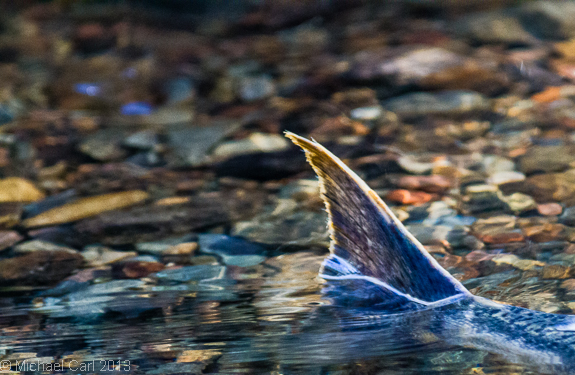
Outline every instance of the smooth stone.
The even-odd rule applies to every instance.
[[[198,281],[203,280],[220,279],[224,277],[226,267],[219,265],[213,265],[199,265],[170,269],[166,269],[155,274],[155,277],[161,280],[180,282]]]
[[[556,216],[561,214],[563,210],[563,208],[560,204],[556,203],[549,203],[545,204],[539,204],[537,208],[539,213],[540,214],[544,216]]]
[[[81,253],[87,263],[92,267],[97,267],[114,263],[123,260],[137,256],[137,252],[130,252],[116,251],[104,246],[87,246]]]
[[[267,152],[282,151],[288,149],[290,145],[289,141],[283,136],[276,134],[269,134],[254,132],[247,138],[241,140],[225,142],[216,147],[212,154],[213,156],[225,158],[245,154],[260,152]]]
[[[524,212],[535,210],[537,209],[537,205],[534,199],[527,195],[520,193],[515,193],[509,196],[505,197],[504,196],[504,200],[512,211],[517,214]]]
[[[243,101],[249,102],[264,99],[270,97],[274,94],[276,90],[274,82],[272,78],[266,75],[260,75],[262,76],[248,77],[244,77],[239,80],[238,89],[238,95]]]
[[[484,43],[524,44],[537,41],[532,35],[526,31],[518,18],[500,11],[493,11],[495,12],[475,13],[464,17],[456,23],[455,28],[456,32],[461,33],[476,41]]]
[[[528,259],[522,259],[515,255],[511,254],[501,254],[496,256],[491,260],[499,265],[500,264],[508,264],[518,269],[525,271],[537,269],[537,267],[541,267],[546,266],[544,262]]]
[[[45,194],[36,187],[31,181],[17,177],[7,177],[9,178],[0,179],[0,203],[11,202],[32,202],[41,200],[45,198]]]
[[[375,120],[382,116],[383,109],[379,106],[372,106],[370,107],[363,107],[352,109],[350,112],[350,117],[353,119],[366,121]]]
[[[88,155],[94,159],[101,161],[109,161],[121,159],[126,156],[127,152],[120,147],[120,140],[124,138],[125,134],[125,131],[113,128],[101,130],[89,136],[80,144],[79,148],[84,154]]]
[[[165,252],[181,244],[195,242],[198,236],[195,235],[191,234],[180,237],[163,239],[159,241],[147,242],[136,243],[135,246],[138,252],[150,253],[156,255],[161,255]]]
[[[22,240],[24,237],[19,234],[18,232],[5,230],[6,231],[0,231],[0,252],[7,249]]]
[[[423,174],[427,173],[431,171],[433,167],[433,163],[426,163],[417,161],[412,158],[408,156],[402,156],[397,159],[397,162],[405,171],[416,174]]]
[[[496,172],[490,175],[490,176],[487,180],[488,184],[499,185],[508,183],[524,181],[526,177],[524,173],[513,171],[503,171],[499,172]]]
[[[12,258],[0,260],[0,285],[50,285],[63,279],[69,275],[82,264],[83,259],[80,254],[67,251],[45,251],[39,250],[20,256]]]
[[[132,134],[124,139],[123,143],[125,146],[142,150],[147,150],[151,149],[156,146],[159,142],[159,138],[157,133],[151,130],[144,130]]]
[[[258,264],[266,260],[265,254],[266,250],[262,245],[255,244],[240,238],[217,234],[200,234],[198,240],[200,251],[204,253],[213,254],[220,256],[226,265],[230,265],[246,267]]]
[[[240,124],[236,122],[226,122],[222,123],[218,123],[205,127],[189,127],[171,130],[167,132],[168,144],[174,154],[170,164],[188,166],[198,166],[207,162],[207,155],[212,148],[225,137],[237,130]]]
[[[75,189],[69,189],[60,193],[52,195],[40,201],[35,202],[27,205],[23,208],[24,214],[24,218],[32,217],[59,206],[61,206],[74,200],[77,198],[77,193]]]
[[[563,213],[559,218],[559,222],[565,225],[575,227],[575,206],[571,206],[573,207],[568,207],[564,209]]]
[[[575,37],[575,3],[566,1],[564,2],[540,1],[526,3],[520,10],[524,23],[532,30],[536,33],[546,38],[555,39],[565,39]]]
[[[27,228],[34,227],[60,224],[75,221],[100,214],[104,212],[115,210],[135,205],[144,201],[149,197],[149,193],[139,190],[135,190],[123,192],[112,193],[79,199],[73,202],[51,209],[31,218],[24,220],[22,224]]]
[[[389,100],[384,104],[385,108],[403,118],[411,118],[429,115],[457,115],[475,111],[479,111],[488,109],[490,105],[489,99],[476,92],[464,90],[453,90],[435,93],[419,92],[407,94]]]
[[[558,145],[560,146],[534,146],[528,149],[525,155],[520,158],[519,164],[519,168],[523,173],[528,174],[539,172],[559,172],[569,168],[575,161],[575,148],[572,146]]]
[[[142,124],[155,127],[153,128],[162,128],[166,126],[185,125],[191,125],[195,117],[195,112],[190,108],[183,108],[161,107],[141,119]]]
[[[500,172],[514,171],[515,167],[515,163],[511,160],[500,156],[494,155],[485,155],[481,163],[483,167],[483,171],[490,175]]]
[[[47,241],[41,240],[30,240],[17,245],[13,248],[15,253],[27,253],[37,251],[65,251],[71,253],[78,253],[78,251],[74,249],[63,246],[57,245],[53,243]]]

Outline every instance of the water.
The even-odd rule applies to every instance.
[[[174,374],[178,373],[323,374],[475,374],[539,373],[509,362],[496,354],[450,344],[435,335],[429,313],[405,314],[384,318],[366,310],[333,306],[321,294],[323,282],[315,276],[324,254],[302,252],[269,258],[265,263],[248,267],[210,265],[187,267],[186,272],[164,271],[143,280],[102,280],[98,283],[69,286],[42,292],[36,291],[27,296],[3,298],[0,303],[0,348],[3,369],[22,370],[26,373],[39,373],[43,370],[56,373]]]

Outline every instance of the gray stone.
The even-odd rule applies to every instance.
[[[157,279],[163,280],[181,282],[185,282],[205,280],[220,279],[224,277],[226,268],[224,266],[216,265],[209,265],[198,265],[164,270],[159,272],[154,275]]]
[[[567,39],[575,36],[575,3],[570,1],[563,1],[559,2],[541,0],[543,1],[530,2],[526,3],[521,9],[521,13],[524,23],[532,30],[543,37],[553,39]]]
[[[275,93],[275,86],[272,78],[266,75],[260,75],[262,76],[248,77],[244,77],[239,80],[238,94],[241,99],[248,102],[259,100],[267,98],[271,96]]]
[[[519,168],[524,174],[529,174],[537,172],[558,172],[568,169],[575,161],[575,150],[574,146],[561,145],[557,146],[534,146],[528,149],[527,153],[520,158]]]
[[[499,11],[494,12],[474,13],[459,20],[455,25],[455,31],[463,34],[476,41],[484,43],[504,43],[509,44],[528,43],[536,41],[534,37],[526,31],[518,18],[510,14],[506,14]]]
[[[50,251],[65,251],[71,253],[78,253],[78,251],[74,249],[68,247],[57,245],[53,243],[47,241],[41,240],[30,240],[17,245],[13,248],[15,253],[27,253],[41,250]]]
[[[101,130],[89,136],[80,144],[79,148],[82,152],[99,161],[107,161],[118,160],[126,156],[126,151],[120,147],[120,142],[124,137],[126,133],[122,130],[114,129],[110,128]]]
[[[266,249],[260,245],[247,241],[241,238],[234,237],[218,234],[201,234],[199,237],[199,247],[201,252],[220,256],[226,265],[242,266],[245,267],[258,264],[266,260],[265,253]]]
[[[490,105],[489,100],[482,95],[476,92],[464,90],[453,90],[436,93],[420,92],[408,94],[388,100],[385,104],[385,108],[403,118],[410,118],[428,115],[455,115],[488,109]]]
[[[169,159],[171,165],[178,166],[198,166],[207,162],[207,155],[212,148],[225,137],[232,133],[239,127],[239,123],[233,122],[223,122],[204,127],[189,127],[173,129],[167,132],[168,144],[172,152],[171,159]]]

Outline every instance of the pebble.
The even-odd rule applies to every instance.
[[[18,232],[14,231],[0,231],[0,252],[7,249],[17,243],[21,241],[23,238]]]
[[[537,207],[538,213],[544,216],[557,216],[561,214],[563,210],[562,206],[560,204],[556,203],[548,203],[544,204],[539,204]]]
[[[490,184],[497,185],[501,185],[509,183],[525,181],[526,177],[524,173],[513,171],[502,171],[500,172],[496,172],[491,175],[486,181]]]
[[[369,107],[363,107],[352,109],[350,112],[350,117],[355,120],[359,120],[368,121],[375,120],[382,116],[383,109],[379,106],[373,106]]]
[[[47,241],[41,240],[32,240],[24,242],[14,246],[14,253],[26,253],[38,251],[64,251],[72,253],[76,253],[78,252],[74,249],[58,245]]]
[[[7,202],[33,202],[41,200],[45,198],[45,194],[36,187],[31,181],[17,177],[7,177],[9,178],[0,179],[0,203]]]
[[[51,285],[63,279],[69,275],[82,264],[83,260],[82,255],[66,251],[45,251],[39,250],[20,256],[0,260],[0,284],[5,285]]]
[[[103,129],[89,136],[80,144],[79,148],[82,152],[99,161],[109,161],[118,160],[123,158],[128,154],[120,146],[120,141],[125,137],[125,132],[120,129]]]
[[[394,190],[388,193],[385,198],[386,200],[406,205],[420,205],[427,202],[431,201],[434,197],[433,195],[420,191],[411,191],[403,189],[397,189],[399,190]]]
[[[524,22],[539,35],[545,38],[554,39],[567,39],[575,36],[575,3],[567,2],[534,1],[525,4],[520,10]]]
[[[175,166],[179,165],[184,166],[198,166],[207,162],[207,156],[210,150],[225,137],[229,135],[239,128],[239,123],[233,122],[224,122],[226,123],[214,124],[207,127],[189,127],[171,130],[167,132],[168,145],[174,154],[170,161]]]
[[[511,254],[500,254],[492,258],[492,261],[498,264],[508,264],[514,267],[523,271],[535,270],[539,267],[545,266],[544,262],[528,259],[522,259],[515,255]]]
[[[571,273],[570,268],[560,265],[547,265],[543,267],[541,278],[546,279],[565,279],[569,278]]]
[[[170,269],[165,269],[155,274],[155,277],[161,280],[180,282],[185,282],[205,280],[216,279],[220,279],[224,276],[226,268],[220,265],[196,265]]]
[[[249,242],[241,238],[217,234],[200,234],[198,243],[201,253],[213,254],[221,257],[225,265],[246,267],[258,264],[266,260],[266,249],[260,245]]]
[[[485,155],[481,162],[483,169],[488,175],[492,175],[501,172],[507,172],[514,171],[515,167],[515,163],[511,160],[506,158],[495,155]]]
[[[455,28],[457,32],[467,36],[475,41],[482,43],[503,43],[512,45],[533,43],[537,41],[530,33],[526,31],[518,18],[500,11],[492,11],[494,12],[474,13],[468,16],[464,17],[456,23]]]
[[[519,169],[524,173],[528,175],[538,172],[559,172],[568,169],[575,160],[575,151],[573,147],[569,146],[549,146],[545,147],[541,146],[533,146],[520,158],[519,165]]]
[[[287,139],[281,135],[273,134],[267,134],[254,132],[247,138],[236,141],[225,142],[216,147],[211,155],[216,157],[227,158],[243,154],[262,152],[273,152],[286,150],[290,145]]]
[[[488,99],[476,92],[461,90],[454,90],[435,93],[420,92],[403,95],[386,101],[384,105],[385,109],[390,111],[402,118],[406,119],[430,115],[458,115],[471,112],[487,110],[490,105]]]
[[[243,100],[247,102],[255,101],[267,98],[272,96],[276,91],[274,83],[270,76],[262,75],[261,76],[251,77],[245,77],[240,79],[238,91],[238,96]]]
[[[431,193],[442,193],[448,190],[452,187],[453,183],[452,179],[439,175],[432,175],[428,176],[402,176],[397,183],[398,186],[405,189],[414,190],[422,190]]]
[[[87,246],[81,253],[86,263],[91,267],[99,267],[104,265],[108,265],[126,259],[137,256],[137,252],[117,251],[104,246]]]
[[[61,224],[75,221],[100,214],[101,213],[135,205],[144,201],[149,198],[149,194],[143,191],[136,190],[107,194],[79,199],[71,203],[67,203],[62,206],[51,209],[31,218],[24,220],[22,224],[27,228],[34,227]]]
[[[503,199],[507,204],[510,209],[516,214],[519,214],[530,211],[533,211],[537,209],[537,205],[534,199],[527,195],[520,193],[515,193],[511,195],[503,198]]]

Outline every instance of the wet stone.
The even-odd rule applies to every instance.
[[[7,285],[51,285],[65,278],[81,265],[83,260],[80,254],[74,253],[67,251],[35,251],[25,255],[7,259],[0,260],[0,284]]]
[[[570,277],[570,269],[571,268],[560,265],[545,265],[547,266],[543,267],[542,274],[541,278],[546,279],[565,279]]]
[[[159,142],[159,138],[157,133],[153,131],[149,130],[145,130],[132,134],[124,139],[123,144],[127,147],[129,147],[144,150],[148,150],[154,148]]]
[[[16,177],[8,177],[10,178],[0,179],[0,202],[34,202],[45,198],[45,194],[41,191],[31,182],[25,179]]]
[[[164,269],[165,265],[159,262],[149,261],[143,261],[132,260],[123,262],[124,261],[117,262],[112,265],[112,276],[115,278],[121,279],[125,278],[130,279],[138,279],[146,277],[151,274],[160,271]]]
[[[194,241],[197,239],[197,235],[185,235],[185,236],[173,238],[167,238],[159,241],[149,242],[136,243],[135,246],[139,253],[141,252],[153,254],[160,255],[171,249],[175,248],[182,244],[195,243]]]
[[[563,208],[560,204],[556,203],[548,203],[546,204],[539,204],[537,207],[539,214],[546,216],[556,216],[561,214],[563,210]]]
[[[241,238],[231,237],[225,235],[213,234],[200,234],[198,243],[201,252],[220,256],[224,264],[229,265],[246,267],[258,264],[262,262],[266,259],[266,249],[260,245],[249,242]]]
[[[488,183],[495,185],[501,185],[516,182],[520,182],[526,179],[524,174],[520,172],[512,171],[503,171],[499,172],[496,172],[490,175],[490,176],[487,180]]]
[[[487,43],[526,44],[537,40],[525,30],[518,17],[498,11],[493,12],[477,13],[465,17],[457,22],[455,26],[456,31],[478,42]]]
[[[483,96],[476,92],[460,90],[455,90],[436,93],[431,93],[421,92],[408,94],[388,100],[385,104],[385,108],[403,118],[410,118],[429,115],[458,115],[470,112],[486,110],[489,106],[489,101]]]
[[[112,129],[103,129],[88,137],[79,145],[79,149],[84,153],[97,160],[102,161],[109,161],[118,160],[126,156],[126,151],[122,149],[120,143],[125,135],[125,131],[111,128]]]
[[[441,193],[451,188],[453,183],[452,180],[446,177],[438,175],[432,175],[430,176],[402,176],[397,183],[401,188],[413,190],[421,190],[432,193]]]
[[[22,240],[23,238],[18,232],[14,231],[0,231],[0,252],[12,246]]]
[[[238,123],[233,122],[229,123],[213,124],[206,127],[191,127],[169,130],[167,134],[168,144],[173,154],[169,160],[171,164],[175,165],[192,166],[197,166],[207,162],[207,156],[212,147],[213,147],[225,137],[235,131],[238,127]]]
[[[135,252],[131,252],[115,251],[107,247],[103,246],[88,246],[81,253],[85,261],[89,266],[93,267],[97,267],[110,264],[129,258],[136,256],[138,254]]]
[[[537,209],[537,205],[533,198],[527,195],[520,193],[515,193],[509,196],[505,197],[504,196],[504,200],[512,211],[516,214],[520,214],[526,212],[533,211]]]
[[[14,253],[26,253],[38,251],[60,251],[72,253],[74,254],[79,252],[77,250],[63,246],[57,245],[53,243],[47,241],[41,240],[30,240],[32,241],[27,241],[19,244],[14,247]]]
[[[575,226],[575,206],[571,207],[566,207],[562,214],[559,218],[559,222],[561,223],[572,227]]]
[[[528,150],[526,154],[520,158],[519,165],[519,169],[526,174],[531,174],[537,172],[557,172],[562,171],[570,167],[573,162],[575,162],[575,153],[573,147],[569,146],[549,146],[545,147],[539,146],[534,146]]]
[[[543,37],[553,39],[563,39],[575,36],[575,4],[568,2],[558,2],[536,1],[534,2],[526,3],[521,9],[522,18],[527,25],[537,34]]]
[[[216,147],[212,154],[214,156],[224,158],[231,157],[237,155],[261,152],[273,152],[286,150],[289,146],[288,140],[284,137],[280,135],[259,133],[256,132],[251,134],[248,138],[242,140],[225,142]]]
[[[195,266],[189,266],[164,270],[156,273],[154,276],[160,280],[172,281],[184,283],[186,282],[222,278],[225,272],[225,267],[218,265],[197,265]]]

